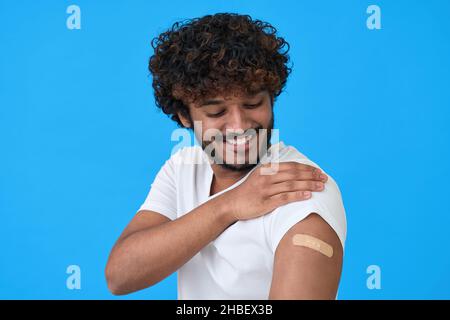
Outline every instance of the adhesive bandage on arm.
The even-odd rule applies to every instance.
[[[309,235],[303,234],[295,234],[292,239],[293,245],[307,247],[316,251],[317,251],[330,258],[333,256],[333,247],[329,245],[329,244],[321,240]]]

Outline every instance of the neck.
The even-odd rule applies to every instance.
[[[241,171],[236,170],[232,170],[221,165],[214,163],[211,166],[213,173],[213,177],[210,189],[210,196],[211,196],[231,186],[241,179],[249,172],[253,169],[253,167],[247,168]],[[269,139],[267,150],[269,150],[272,146]]]
[[[212,164],[211,167],[214,173],[210,191],[210,195],[217,193],[229,187],[238,181],[246,175],[252,168],[249,168],[242,171],[234,171],[217,164]]]

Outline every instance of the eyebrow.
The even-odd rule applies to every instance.
[[[211,105],[218,105],[224,102],[224,100],[207,100],[203,102],[200,105],[200,107]]]
[[[212,105],[219,105],[223,103],[225,101],[222,99],[213,99],[211,100],[207,100],[201,103],[200,103],[199,107],[202,107]],[[263,91],[261,91],[253,95],[245,97],[248,99],[250,99],[255,98],[263,93]]]

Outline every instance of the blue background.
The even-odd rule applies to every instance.
[[[347,212],[348,234],[343,274],[339,294],[340,299],[450,299],[450,223],[448,185],[450,162],[449,147],[450,1],[179,1],[81,1],[0,1],[0,216],[0,298],[112,299],[104,279],[104,268],[111,246],[144,200],[155,175],[176,143],[169,140],[175,125],[155,107],[147,63],[152,51],[149,41],[176,21],[218,12],[245,13],[273,24],[291,45],[291,57],[294,67],[286,89],[276,102],[276,127],[280,129],[280,139],[296,147],[336,179],[340,187]],[[176,274],[175,274],[155,286],[119,299],[176,299]],[[81,266],[81,290],[67,290],[66,285],[66,267],[72,264]],[[81,30],[68,30],[66,9],[71,3],[81,7]],[[372,3],[381,7],[381,30],[368,30],[366,9]],[[381,290],[368,290],[366,268],[373,263],[381,268]]]

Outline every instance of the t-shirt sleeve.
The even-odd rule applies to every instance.
[[[167,160],[156,176],[152,184],[149,192],[144,202],[139,209],[138,212],[142,210],[148,210],[160,213],[172,220],[177,219],[177,206],[176,195],[175,170],[173,157]]]
[[[320,216],[334,229],[340,240],[343,248],[345,244],[346,234],[347,229],[345,211],[342,200],[340,191],[335,181],[328,175],[329,179],[325,184],[325,189],[321,192],[313,192],[311,198],[307,200],[290,203],[276,209],[268,215],[265,222],[266,236],[273,253],[275,253],[278,245],[282,238],[289,230],[293,226],[307,217],[310,213],[316,213]]]

